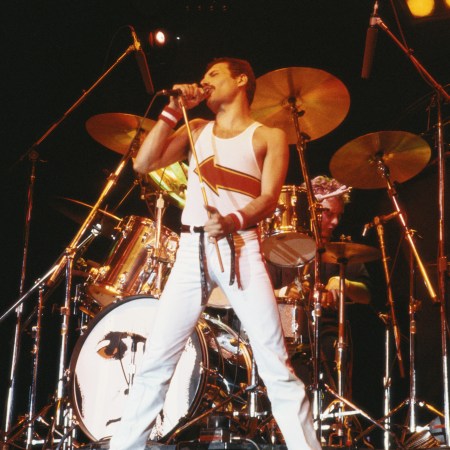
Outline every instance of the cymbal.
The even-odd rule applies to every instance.
[[[119,113],[107,113],[94,116],[88,119],[86,123],[86,128],[88,132],[95,140],[109,149],[121,154],[126,154],[132,141],[134,138],[141,123],[143,137],[145,137],[155,124],[153,120],[129,114]]]
[[[185,192],[187,185],[187,179],[188,167],[186,163],[182,162],[178,162],[166,167],[150,172],[149,175],[152,183],[157,190],[163,190],[168,193],[173,204],[183,209],[185,205]]]
[[[418,174],[427,164],[431,156],[431,149],[425,140],[414,134],[402,131],[381,131],[364,135],[349,142],[339,149],[332,157],[330,163],[330,170],[333,177],[348,186],[363,189],[387,188],[386,181],[377,168],[377,157],[380,157],[389,170],[390,181],[401,183],[406,181]]]
[[[75,199],[64,197],[57,197],[53,202],[54,207],[68,218],[82,225],[87,216],[86,210],[92,210],[93,206]],[[119,217],[105,210],[99,209],[96,213],[102,218],[99,220],[101,224],[101,234],[108,237],[113,234],[114,230],[122,219]]]
[[[311,140],[319,138],[330,132],[342,122],[348,113],[350,104],[350,98],[348,90],[340,80],[332,75],[320,69],[299,67],[289,67],[270,72],[260,77],[256,81],[255,97],[251,106],[253,118],[266,125],[281,128],[287,133],[289,144],[296,144],[298,140],[292,119],[293,115],[291,105],[295,106],[298,112],[302,112],[298,118],[300,131],[307,134]]]
[[[325,251],[322,255],[323,262],[337,264],[342,260],[345,260],[347,264],[351,264],[364,263],[376,260],[381,257],[381,253],[377,248],[361,244],[350,242],[331,242],[325,244]]]

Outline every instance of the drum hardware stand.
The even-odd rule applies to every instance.
[[[319,372],[320,358],[319,329],[320,325],[321,309],[320,296],[323,286],[320,282],[320,277],[321,255],[324,251],[320,228],[321,213],[318,211],[317,202],[313,191],[305,154],[306,146],[309,136],[301,131],[298,118],[305,114],[305,110],[299,110],[297,106],[295,97],[290,97],[288,101],[292,119],[295,128],[297,139],[296,147],[299,155],[300,164],[303,177],[305,184],[309,209],[311,216],[311,221],[316,247],[316,254],[314,266],[315,277],[313,299],[314,299],[313,314],[314,334],[313,338],[314,342],[313,351],[313,382],[312,386],[313,396],[313,418],[319,440],[321,435],[321,426],[320,413],[322,408],[320,394],[320,377]]]
[[[25,236],[26,240],[24,250],[24,257],[22,269],[22,275],[21,286],[24,280],[25,272],[26,258],[28,250],[29,222],[31,215],[32,197],[35,180],[35,171],[34,164],[38,157],[36,149],[88,96],[129,54],[136,51],[140,51],[140,44],[136,41],[126,49],[119,57],[100,77],[89,89],[83,91],[81,96],[57,121],[53,123],[47,131],[20,157],[19,162],[27,156],[33,161],[32,173],[28,196],[28,209],[26,215],[27,224],[25,230]],[[5,425],[5,437],[9,431],[11,426],[14,401],[15,378],[15,374],[17,367],[19,337],[21,330],[20,322],[21,322],[22,303],[33,289],[22,295],[22,287],[19,293],[23,296],[17,301],[17,322],[15,331],[14,346],[11,367],[11,375],[6,408]],[[50,282],[49,286],[55,283],[64,265],[61,263],[51,269],[51,271],[42,279]],[[0,322],[9,312],[0,317]],[[78,238],[84,233],[79,233]],[[94,217],[91,214],[90,218]],[[84,223],[91,223],[87,221]]]
[[[378,314],[385,327],[385,371],[383,380],[384,394],[384,416],[379,422],[383,422],[386,429],[383,441],[385,450],[389,450],[390,446],[390,435],[388,430],[390,430],[390,398],[392,382],[391,375],[391,363],[390,359],[391,351],[391,337],[390,326],[392,326],[395,342],[397,359],[399,364],[399,369],[401,378],[405,377],[403,361],[401,351],[400,332],[397,323],[391,286],[390,271],[388,265],[388,257],[386,253],[386,249],[384,237],[384,230],[383,223],[387,222],[392,217],[394,217],[394,213],[386,216],[385,218],[376,216],[371,224],[366,224],[363,231],[363,237],[369,228],[376,227],[382,258],[383,267],[386,283],[388,302],[390,308],[390,312],[386,314]],[[362,437],[368,433],[363,432],[357,437]],[[372,430],[373,426],[368,428]]]
[[[47,281],[47,286],[52,287],[65,266],[66,287],[64,307],[61,310],[62,319],[61,328],[61,343],[58,374],[58,382],[56,396],[56,408],[55,417],[52,426],[52,432],[58,427],[65,427],[65,433],[67,430],[63,418],[63,406],[67,401],[65,394],[66,382],[66,366],[68,354],[68,336],[71,301],[73,262],[79,241],[92,224],[102,203],[114,186],[128,162],[131,158],[142,129],[141,124],[137,129],[136,134],[131,142],[128,150],[119,163],[114,173],[110,174],[106,184],[97,201],[89,213],[84,222],[66,249],[64,254],[54,267],[52,276]],[[146,118],[154,99],[150,103],[144,116],[141,122]]]
[[[14,335],[13,348],[11,359],[9,385],[5,413],[4,432],[5,440],[11,428],[15,396],[17,365],[19,360],[21,336],[23,326],[22,322],[23,304],[21,303],[16,309],[16,322]],[[27,267],[29,243],[30,229],[34,199],[34,190],[36,179],[36,163],[40,157],[38,153],[33,147],[28,155],[31,162],[31,171],[28,185],[27,202],[27,209],[25,215],[24,236],[23,255],[19,291],[19,295],[23,296]],[[5,450],[7,450],[7,446],[3,446]]]
[[[385,423],[386,428],[389,428],[390,418],[405,406],[409,406],[408,413],[409,422],[408,431],[412,434],[418,431],[423,431],[425,427],[418,427],[417,424],[416,410],[417,406],[424,407],[433,413],[441,417],[444,417],[442,413],[432,406],[423,401],[417,399],[416,392],[416,380],[415,353],[416,346],[415,342],[416,328],[416,313],[420,307],[420,301],[415,300],[413,283],[414,277],[414,264],[413,253],[411,250],[410,255],[410,282],[409,317],[409,376],[410,380],[409,397],[402,402],[394,409],[390,410],[390,395],[391,379],[388,378],[390,371],[389,365],[390,341],[390,336],[388,327],[391,315],[380,315],[383,321],[387,325],[385,346],[386,352],[385,392],[387,391],[385,398],[384,417],[379,420]],[[384,437],[385,449],[389,450],[389,439],[386,433]],[[382,230],[383,226],[380,222],[376,228],[381,230],[381,236],[383,232]],[[384,246],[384,241],[382,246],[383,258],[385,260]],[[403,432],[401,441],[405,442],[405,432]],[[365,430],[360,436],[367,434]],[[390,288],[390,283],[388,280],[388,288]],[[380,237],[380,244],[383,238]],[[414,234],[414,230],[410,230]]]
[[[416,353],[416,313],[420,308],[421,301],[415,298],[414,283],[414,262],[412,252],[410,252],[410,291],[409,314],[410,323],[409,326],[409,341],[410,363],[410,393],[407,401],[409,404],[409,409],[408,413],[409,417],[409,433],[416,433],[419,429],[423,430],[423,427],[417,427],[417,421],[416,410],[417,406],[425,407],[425,408],[441,417],[444,415],[437,410],[437,409],[423,401],[418,399],[416,393],[417,380],[416,373],[415,357]],[[405,433],[403,433],[403,442],[405,437]]]
[[[169,444],[176,441],[178,435],[185,430],[196,423],[205,418],[234,399],[237,398],[249,388],[241,387],[237,392],[228,396],[228,397],[211,408],[198,416],[190,420],[175,430],[167,439],[166,444]]]
[[[386,175],[386,170],[383,172],[387,180],[388,190],[392,200],[396,206],[396,210],[400,213],[399,218],[403,227],[431,299],[435,303],[439,303],[440,309],[443,385],[443,398],[446,445],[450,445],[450,407],[448,361],[447,315],[446,311],[447,305],[446,281],[447,259],[445,252],[445,149],[441,107],[443,102],[450,103],[450,94],[434,78],[416,58],[413,51],[401,42],[391,31],[376,12],[371,19],[371,26],[376,26],[382,29],[409,59],[425,82],[432,87],[436,94],[437,113],[436,134],[436,142],[438,153],[439,171],[438,194],[439,215],[438,226],[438,254],[437,261],[439,298],[434,291],[425,269],[415,248],[410,231],[407,226],[395,199],[389,179]]]
[[[256,362],[252,352],[251,367],[251,376],[250,385],[246,389],[248,396],[248,400],[247,404],[250,433],[252,437],[256,431],[258,424],[258,419],[268,413],[264,412],[258,411],[257,400],[262,391],[258,381],[258,372]]]
[[[68,374],[66,372],[68,352],[68,335],[71,305],[72,278],[73,268],[73,261],[77,251],[77,245],[81,238],[92,223],[102,203],[116,182],[132,155],[133,144],[133,140],[127,153],[122,159],[115,171],[109,178],[103,191],[79,230],[67,248],[62,258],[55,266],[52,275],[47,282],[47,286],[52,287],[64,267],[65,267],[65,300],[64,305],[61,309],[62,320],[61,325],[61,341],[58,371],[58,379],[56,396],[55,400],[56,406],[55,416],[50,431],[52,434],[56,432],[58,428],[64,430],[63,434],[65,435],[72,424],[70,410],[64,407],[67,402],[67,398],[65,394]],[[65,441],[62,448],[68,448]],[[135,136],[140,136],[138,131]]]
[[[360,414],[368,420],[386,432],[389,432],[385,427],[371,417],[361,409],[348,400],[344,398],[344,389],[345,383],[344,368],[346,360],[347,346],[345,339],[345,281],[346,281],[345,274],[348,258],[338,258],[339,270],[339,294],[338,317],[338,341],[336,349],[337,383],[337,393],[325,383],[323,384],[327,392],[337,399],[337,412],[330,414],[321,414],[321,420],[331,417],[336,419],[334,424],[331,428],[336,431],[330,437],[337,437],[337,443],[331,445],[339,447],[348,446],[349,442],[344,433],[345,424],[343,418],[347,416]],[[344,405],[349,406],[353,411],[345,411]]]
[[[314,302],[313,309],[314,340],[313,353],[313,381],[312,385],[313,397],[313,418],[315,425],[317,434],[320,441],[322,434],[322,423],[323,417],[320,391],[323,390],[322,385],[329,392],[338,397],[339,394],[334,393],[329,386],[326,386],[320,376],[320,319],[322,314],[321,297],[324,287],[320,278],[320,270],[322,262],[322,254],[325,250],[321,235],[321,228],[320,228],[322,213],[321,207],[317,203],[312,187],[311,178],[310,180],[305,154],[306,144],[310,137],[301,132],[300,129],[298,118],[304,115],[306,111],[298,110],[295,97],[287,99],[291,110],[292,118],[296,132],[297,138],[297,143],[296,145],[299,156],[303,178],[305,183],[309,208],[311,216],[311,220],[316,246],[316,255],[314,263],[314,269],[315,277],[313,297]],[[338,349],[338,356],[342,359],[345,342],[340,342]],[[340,373],[338,391],[342,390],[343,381],[342,368],[338,368]],[[343,306],[344,300],[343,289],[341,289],[340,302]],[[343,307],[342,307],[339,314],[343,314]],[[341,276],[341,283],[345,281]],[[338,363],[341,367],[342,360]],[[366,417],[366,413],[362,414]]]

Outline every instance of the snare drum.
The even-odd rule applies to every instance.
[[[120,298],[138,294],[159,295],[174,263],[179,239],[178,235],[165,227],[161,227],[160,245],[157,250],[157,226],[155,222],[146,218],[135,216],[130,216],[123,219],[117,228],[117,233],[115,237],[115,243],[106,261],[100,268],[93,270],[90,278],[87,283],[87,291],[101,306],[105,306]]]
[[[298,267],[303,265],[310,261],[314,258],[316,249],[314,238],[310,230],[310,218],[306,190],[294,185],[287,185],[282,187],[278,204],[273,215],[260,223],[260,229],[262,240],[262,252],[267,260],[278,266],[285,267]]]

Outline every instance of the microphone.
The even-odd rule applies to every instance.
[[[171,96],[176,97],[183,96],[183,93],[181,89],[164,89],[162,90],[157,92],[156,95],[161,96]],[[205,87],[200,87],[202,91],[201,101],[206,100],[204,99],[208,98],[212,91],[212,88],[209,86],[203,86]]]
[[[148,66],[146,57],[144,52],[142,49],[141,44],[133,27],[129,25],[131,33],[133,39],[133,43],[136,54],[136,58],[141,74],[145,87],[147,94],[154,94],[154,88],[150,74]]]
[[[376,26],[377,22],[378,0],[375,0],[373,11],[370,18],[369,25],[366,35],[365,48],[364,52],[362,68],[361,77],[364,79],[369,79],[373,63],[374,56],[377,39],[378,29]]]
[[[386,215],[376,216],[375,217],[373,221],[366,224],[365,224],[362,232],[362,236],[365,237],[368,230],[380,224],[382,224],[386,223],[395,217],[399,215],[399,211],[395,211],[391,213]]]
[[[157,95],[162,96],[171,96],[175,97],[182,96],[183,94],[181,90],[182,89],[164,89],[162,90],[157,92]]]

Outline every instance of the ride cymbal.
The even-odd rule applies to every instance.
[[[148,133],[152,129],[156,122],[150,119],[144,118],[130,114],[118,113],[106,113],[94,116],[88,119],[86,123],[86,129],[92,138],[109,149],[121,154],[126,154],[139,128],[141,128],[142,132],[141,141]]]
[[[373,261],[378,259],[381,257],[381,253],[377,248],[361,244],[349,242],[331,242],[325,244],[325,252],[321,254],[323,262],[329,263],[338,264],[342,261],[348,264],[364,263]]]
[[[375,189],[387,187],[383,174],[378,170],[378,163],[380,159],[388,169],[391,182],[403,183],[418,174],[427,164],[431,156],[431,149],[425,140],[414,134],[402,131],[381,131],[368,134],[355,139],[341,147],[332,157],[330,163],[330,171],[333,177],[348,186],[363,189]]]
[[[317,139],[332,131],[343,121],[348,112],[350,104],[350,98],[348,90],[340,80],[332,75],[320,69],[297,67],[289,67],[270,72],[260,77],[256,81],[255,97],[251,106],[253,118],[266,125],[281,128],[286,132],[289,144],[296,144],[298,139],[292,119],[294,106],[297,111],[300,131],[308,135],[311,140]]]

